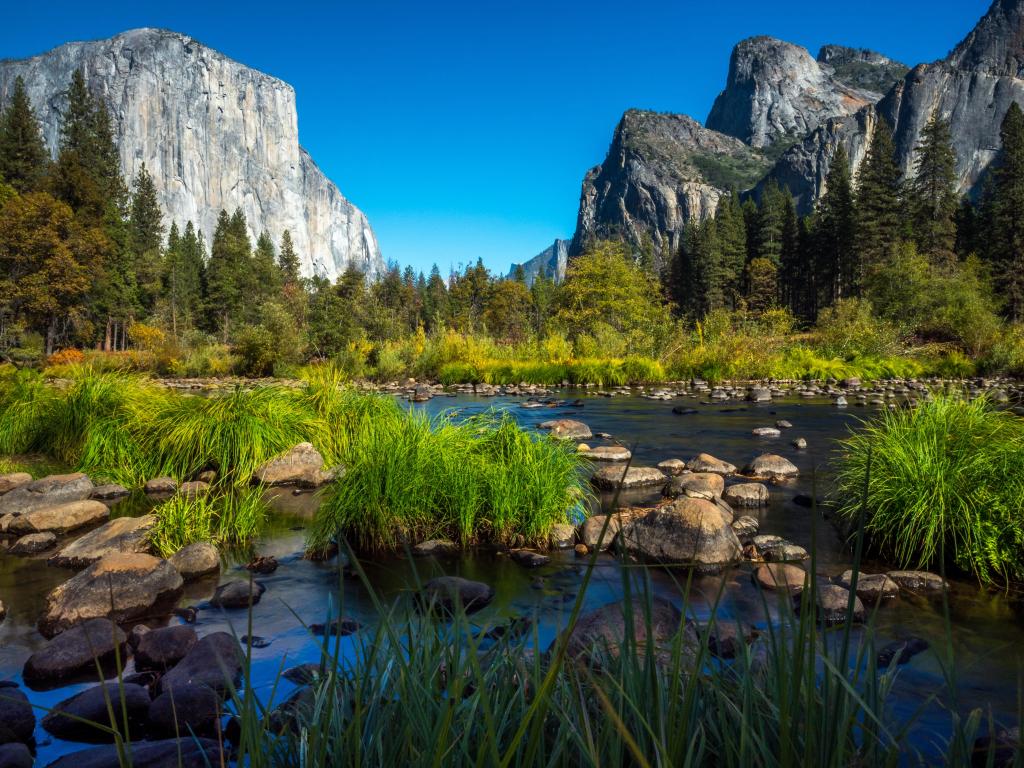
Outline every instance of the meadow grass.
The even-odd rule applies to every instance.
[[[269,512],[269,507],[262,497],[262,488],[255,487],[193,497],[177,494],[155,508],[156,524],[150,533],[149,539],[157,553],[163,557],[169,557],[185,546],[203,541],[225,548],[247,545],[260,535]]]
[[[930,567],[948,563],[986,583],[1020,581],[1024,573],[1024,420],[981,399],[968,401],[954,395],[941,395],[908,409],[885,411],[850,434],[841,444],[838,480],[842,515],[849,519],[858,513],[860,495],[866,490],[867,519],[865,529],[874,548],[905,566]]]

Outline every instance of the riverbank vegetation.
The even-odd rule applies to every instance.
[[[1024,422],[1017,415],[994,408],[983,399],[968,401],[950,395],[924,401],[915,408],[885,411],[855,431],[842,443],[838,477],[841,498],[849,500],[841,509],[841,515],[856,524],[863,508],[866,512],[864,526],[873,547],[902,566],[938,569],[946,564],[985,583],[1005,584],[1024,580],[1024,447]]]
[[[254,532],[262,514],[249,487],[258,466],[304,441],[314,444],[328,467],[345,466],[346,482],[331,489],[313,529],[313,542],[323,546],[341,531],[367,547],[397,546],[406,535],[445,536],[466,543],[482,541],[543,543],[554,523],[565,523],[583,496],[582,460],[571,448],[548,437],[524,432],[509,418],[492,415],[457,421],[450,414],[434,418],[403,408],[393,398],[344,390],[330,368],[315,371],[303,387],[264,386],[206,398],[170,392],[138,376],[80,369],[60,386],[46,383],[38,372],[0,368],[0,457],[37,453],[89,474],[92,478],[138,488],[148,479],[167,475],[179,481],[194,479],[205,470],[216,471],[216,486],[210,498],[176,499],[158,509],[162,521],[157,536],[163,551],[200,539],[232,544]]]
[[[676,250],[656,249],[649,236],[630,244],[608,231],[573,255],[563,281],[514,269],[506,276],[492,274],[479,260],[444,274],[436,267],[426,274],[392,265],[371,280],[353,267],[333,281],[301,274],[310,260],[286,232],[265,232],[239,210],[221,213],[209,243],[192,222],[163,222],[154,181],[143,166],[131,181],[121,178],[110,116],[77,71],[71,80],[56,161],[50,161],[23,85],[16,81],[0,123],[0,360],[59,372],[84,360],[96,368],[175,376],[293,376],[308,362],[328,360],[350,378],[394,380],[409,376],[452,383],[626,384],[682,379],[876,377],[1024,373],[1024,341],[1013,204],[1024,187],[1024,115],[1014,104],[1003,122],[1003,148],[980,203],[958,198],[948,126],[934,119],[923,136],[912,179],[901,179],[886,122],[879,120],[856,185],[841,146],[831,164],[826,193],[813,211],[801,217],[790,192],[768,183],[756,198],[727,193],[713,218],[689,225]]]

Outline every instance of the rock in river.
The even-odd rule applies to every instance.
[[[874,604],[886,599],[895,598],[899,593],[899,585],[886,574],[871,574],[859,573],[856,588],[857,595],[865,602],[869,604]],[[846,570],[837,580],[838,584],[848,590],[852,587],[853,570]]]
[[[706,472],[718,474],[725,476],[732,475],[737,471],[734,465],[719,459],[707,453],[701,453],[688,462],[687,467],[691,472]]]
[[[221,698],[216,691],[203,684],[186,683],[165,689],[149,706],[148,715],[151,730],[159,735],[170,736],[189,736],[193,734],[201,736],[213,736],[217,735],[219,721],[223,713]]]
[[[676,637],[681,631],[685,633],[682,644],[683,668],[689,669],[686,658],[692,656],[697,645],[697,637],[692,625],[684,621],[682,614],[675,605],[662,598],[654,598],[649,606],[639,599],[632,601],[632,609],[628,610],[626,602],[611,603],[581,616],[567,636],[563,634],[556,642],[567,642],[567,653],[572,658],[598,664],[604,659],[618,658],[622,644],[626,641],[628,621],[631,636],[640,648],[652,652],[659,663],[666,664],[671,661]]]
[[[662,461],[657,464],[657,468],[669,476],[675,476],[683,474],[688,471],[686,463],[679,458],[673,458]]]
[[[652,467],[644,467],[630,466],[626,468],[618,466],[609,466],[601,469],[591,478],[591,482],[597,487],[603,490],[614,490],[620,487],[626,489],[664,484],[667,478],[660,470]]]
[[[19,742],[12,742],[6,744],[0,745],[0,768],[32,768],[34,763],[34,758],[28,747],[24,744]]]
[[[2,685],[0,689],[0,744],[6,744],[14,742],[28,743],[32,740],[36,719],[33,708],[24,692],[19,688],[13,685]]]
[[[144,492],[148,495],[167,495],[175,493],[178,487],[178,483],[174,478],[168,477],[157,477],[146,482],[144,486]]]
[[[121,747],[131,758],[131,764],[137,768],[207,768],[228,763],[228,758],[218,741],[206,738],[198,738],[191,735],[178,739],[167,739],[156,741],[134,741]],[[120,768],[123,762],[117,745],[107,745],[63,755],[46,768]]]
[[[809,574],[799,567],[783,563],[770,563],[758,567],[753,574],[754,579],[761,588],[773,591],[778,590],[785,590],[794,595],[800,594],[809,581]]]
[[[887,576],[898,584],[900,588],[912,593],[931,596],[941,594],[947,585],[939,575],[923,571],[911,571],[901,570],[888,572]]]
[[[154,670],[162,672],[180,662],[192,649],[198,640],[195,630],[189,625],[175,625],[151,630],[141,635],[136,645],[134,657],[136,670]]]
[[[783,457],[773,454],[763,454],[755,459],[743,469],[743,474],[760,479],[783,479],[797,476],[799,472],[798,468],[788,460]]]
[[[746,508],[766,506],[769,500],[769,490],[763,483],[740,483],[726,488],[722,495],[723,499],[733,507]]]
[[[816,600],[818,616],[823,623],[830,626],[846,623],[850,597],[850,591],[840,586],[829,584],[818,584]],[[857,622],[863,622],[865,615],[865,607],[859,598],[854,595],[853,600],[852,621]]]
[[[411,549],[413,555],[419,557],[426,557],[430,556],[439,557],[451,557],[455,555],[459,552],[459,547],[455,542],[445,539],[431,539],[414,545]]]
[[[585,450],[578,450],[579,454],[585,458],[595,461],[620,462],[628,461],[632,456],[631,452],[627,448],[620,446],[598,446],[593,448],[588,448]]]
[[[605,551],[609,549],[614,542],[624,523],[631,519],[631,515],[619,513],[607,514],[599,514],[589,517],[579,528],[578,535],[582,544],[591,550]]]
[[[39,630],[45,636],[50,637],[76,624],[91,618],[106,617],[121,622],[142,618],[169,606],[181,594],[183,581],[177,570],[166,561],[146,554],[115,553],[106,556],[55,589],[47,596],[45,613],[39,622]]]
[[[101,502],[94,500],[81,500],[61,503],[51,506],[37,507],[26,513],[16,516],[9,522],[7,531],[11,534],[20,536],[33,533],[50,532],[59,535],[106,520],[110,513],[109,508]]]
[[[324,462],[322,455],[309,443],[300,443],[281,455],[269,460],[261,465],[253,474],[253,482],[271,486],[297,484],[305,480],[313,480],[321,472]]]
[[[51,475],[15,488],[0,496],[0,516],[10,513],[23,514],[37,508],[51,506],[67,502],[86,500],[94,488],[91,481],[83,472],[63,475]]]
[[[222,694],[228,691],[231,683],[237,685],[241,677],[242,665],[244,658],[241,647],[236,639],[228,632],[215,632],[200,639],[182,660],[162,677],[159,684],[160,692],[175,689],[179,686],[189,684],[205,685]]]
[[[435,606],[446,612],[452,612],[456,604],[461,604],[467,614],[477,611],[489,604],[494,596],[494,589],[483,583],[453,576],[441,576],[429,580],[424,586],[420,596],[421,603],[426,606]]]
[[[665,506],[657,508],[635,518],[623,527],[619,539],[626,549],[646,560],[654,562],[692,564],[705,571],[716,571],[722,567],[740,561],[743,548],[731,526],[731,517],[715,504],[707,500],[682,497]]]
[[[221,585],[217,587],[213,596],[210,600],[210,604],[216,608],[233,609],[248,608],[250,604],[255,605],[259,602],[265,590],[264,586],[258,582],[252,582],[250,588],[250,581],[234,580]]]
[[[41,533],[28,534],[21,537],[14,542],[8,550],[9,554],[22,556],[38,554],[47,550],[55,546],[57,542],[57,538],[55,534],[51,532],[45,532]]]
[[[140,685],[114,682],[99,685],[85,690],[57,704],[42,720],[42,725],[45,730],[58,738],[73,741],[102,742],[114,741],[114,735],[103,728],[113,727],[130,740],[141,739],[148,719],[150,700],[147,690]]]
[[[27,485],[32,482],[32,475],[22,472],[16,472],[12,473],[0,474],[0,496],[19,487]]]
[[[218,551],[213,545],[206,542],[198,542],[185,546],[169,558],[170,564],[178,571],[185,582],[191,581],[220,571],[220,557]]]
[[[538,427],[539,429],[546,430],[555,438],[563,439],[584,440],[592,438],[593,434],[589,426],[582,422],[570,419],[559,419],[542,422]]]
[[[125,517],[115,518],[63,548],[48,561],[50,565],[68,568],[84,568],[113,553],[150,553],[149,533],[156,524],[156,515],[145,515],[137,518]]]
[[[93,488],[89,498],[97,500],[106,501],[122,498],[129,495],[130,491],[122,485],[116,484],[107,484]]]
[[[125,633],[106,617],[88,620],[69,629],[53,638],[42,648],[31,655],[24,665],[23,676],[26,682],[35,683],[59,681],[84,671],[95,671],[96,663],[105,664],[114,658],[116,651],[123,654],[126,641]]]
[[[664,495],[671,498],[682,496],[712,500],[721,496],[725,486],[724,479],[721,475],[713,473],[690,473],[673,477],[665,487]]]

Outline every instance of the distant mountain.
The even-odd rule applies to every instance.
[[[538,276],[548,277],[559,283],[564,279],[567,265],[570,240],[556,239],[553,244],[531,259],[521,264],[513,264],[510,268],[508,278],[514,278],[521,267],[527,285],[531,285]]]
[[[106,103],[111,112],[125,176],[130,180],[144,162],[155,181],[167,223],[193,221],[210,241],[219,211],[241,207],[255,235],[265,229],[277,243],[284,229],[290,229],[305,272],[333,278],[353,263],[373,277],[384,269],[376,238],[364,214],[348,202],[299,144],[294,90],[289,84],[241,64],[183,34],[157,29],[135,29],[105,40],[69,43],[29,59],[0,61],[0,104],[10,97],[16,76],[22,75],[51,151],[56,152],[62,113],[66,106],[65,92],[75,69],[82,69],[90,89]]]

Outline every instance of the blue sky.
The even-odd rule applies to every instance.
[[[618,118],[627,107],[686,113],[703,120],[725,79],[731,47],[743,37],[764,33],[806,46],[814,55],[825,42],[873,48],[912,65],[943,57],[986,11],[990,0],[879,0],[798,2],[783,0],[645,0],[421,2],[394,0],[354,2],[251,2],[236,4],[183,0],[86,3],[51,0],[45,3],[17,3],[5,8],[0,37],[0,57],[23,57],[72,40],[106,37],[129,28],[157,25],[186,33],[240,61],[290,82],[297,89],[300,141],[348,198],[365,211],[377,233],[385,258],[426,270],[436,261],[443,270],[481,258],[491,269],[502,271],[573,232],[583,174],[603,158]]]

